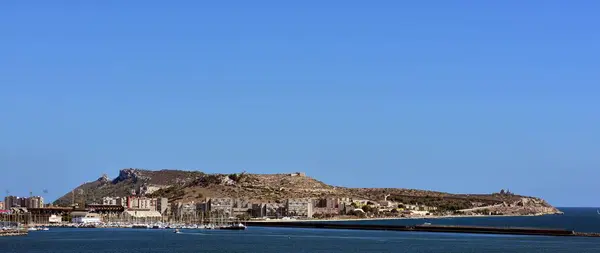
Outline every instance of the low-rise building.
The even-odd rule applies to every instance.
[[[102,205],[112,205],[116,206],[116,205],[120,206],[127,207],[127,198],[125,197],[103,197],[102,200]]]
[[[177,219],[182,219],[180,218],[194,216],[197,214],[197,207],[196,203],[192,201],[193,202],[185,202],[187,203],[179,202],[173,202],[171,205],[171,212],[173,216]]]
[[[125,207],[118,205],[108,205],[92,204],[88,204],[90,205],[86,205],[86,209],[91,212],[96,213],[105,214],[109,214],[113,215],[123,213],[121,212],[125,211]]]
[[[278,203],[253,203],[252,206],[251,212],[251,216],[255,218],[279,218],[283,217],[286,213],[286,204]]]
[[[379,207],[384,208],[394,208],[398,206],[393,204],[395,203],[391,201],[383,200],[385,201],[380,201],[378,202],[379,206]]]
[[[251,209],[251,216],[254,218],[259,218],[266,217],[266,211],[265,204],[263,203],[253,203]]]
[[[159,198],[156,203],[157,203],[156,211],[157,211],[163,215],[165,215],[169,213],[169,208],[168,199],[166,198]]]
[[[286,203],[286,210],[287,216],[294,217],[303,217],[312,218],[313,214],[313,203],[311,199],[288,199]]]
[[[280,218],[284,216],[286,208],[286,205],[282,203],[267,203],[265,206],[266,213],[266,217],[269,217]]]
[[[145,209],[155,211],[157,210],[157,199],[137,196],[129,196],[127,200],[127,208],[130,209]]]
[[[94,224],[101,223],[101,218],[100,214],[81,211],[75,211],[71,213],[72,221],[73,223],[82,224]]]
[[[234,202],[233,199],[229,198],[211,198],[208,202],[209,207],[209,211],[212,213],[220,213],[224,215],[229,216],[233,215],[233,206]]]
[[[162,216],[158,211],[152,210],[137,210],[131,209],[133,210],[128,210],[123,213],[126,218],[131,219],[142,219],[151,218],[158,219],[162,217]]]
[[[252,204],[248,201],[245,199],[234,199],[233,202],[232,213],[233,211],[233,216],[248,215],[251,213],[252,208]]]
[[[51,215],[48,220],[49,223],[52,224],[61,223],[62,221],[62,216],[56,215]]]
[[[429,215],[429,212],[428,211],[412,210],[411,213],[415,215],[420,215],[422,216]]]
[[[322,198],[320,199],[316,199],[313,203],[314,208],[313,209],[313,214],[320,214],[335,215],[340,214],[340,200],[336,198]]]

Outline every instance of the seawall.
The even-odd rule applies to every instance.
[[[0,230],[0,237],[9,236],[23,236],[28,234],[26,230],[8,229],[10,230]]]
[[[358,224],[351,224],[312,222],[247,222],[246,226],[265,227],[277,227],[300,228],[327,229],[369,230],[390,231],[419,232],[433,232],[456,233],[496,234],[527,235],[550,236],[576,236],[599,237],[599,235],[587,233],[579,233],[571,230],[561,229],[549,229],[527,228],[517,228],[466,226],[451,226],[429,225],[400,226],[396,225],[380,225]]]

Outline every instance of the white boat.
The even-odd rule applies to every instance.
[[[26,230],[31,231],[38,231],[39,229],[35,227],[30,227]]]
[[[229,230],[245,230],[246,228],[246,226],[240,223],[236,224],[234,224],[226,226],[221,227],[220,229]]]
[[[150,228],[150,226],[146,224],[136,224],[132,225],[132,228],[139,228],[146,229]]]
[[[43,231],[49,231],[49,228],[48,227],[44,227],[40,229]]]
[[[179,229],[175,229],[174,233],[178,234],[182,232],[179,231]]]

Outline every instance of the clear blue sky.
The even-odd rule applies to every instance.
[[[93,181],[104,173],[114,177],[122,167],[196,169],[211,172],[238,172],[267,173],[301,171],[333,185],[360,187],[408,187],[462,193],[490,193],[507,187],[515,193],[540,196],[559,206],[600,206],[600,35],[599,1],[378,1],[124,1],[11,1],[0,3],[0,197],[7,188],[12,194],[25,195],[48,189],[47,198],[52,200],[85,181]]]

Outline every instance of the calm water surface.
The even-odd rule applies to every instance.
[[[343,222],[347,223],[386,224],[391,225],[409,225],[422,224],[426,222],[439,225],[457,225],[480,226],[507,227],[522,227],[545,228],[550,228],[574,230],[580,232],[600,232],[600,215],[598,215],[598,208],[559,208],[565,215],[554,215],[531,217],[532,216],[509,217],[491,217],[461,218],[424,219],[381,220],[364,221],[356,222]]]
[[[183,230],[183,234],[175,234],[168,230],[102,229],[54,229],[50,231],[36,231],[25,237],[0,238],[0,252],[63,253],[86,252],[90,253],[177,252],[218,252],[222,253],[235,252],[262,252],[266,253],[293,252],[321,252],[325,253],[344,252],[435,252],[455,253],[476,252],[494,253],[507,252],[529,253],[534,252],[570,252],[575,253],[600,252],[600,238],[550,237],[532,236],[482,235],[438,233],[368,231],[328,230],[280,228],[258,228],[252,227],[245,231],[225,231]],[[586,222],[587,225],[577,224],[572,225],[591,229],[591,224],[599,224],[596,216],[588,215],[592,209],[586,211],[572,210],[563,216],[547,216],[562,219],[574,217],[572,221]],[[527,224],[508,224],[515,219],[509,218],[494,218],[509,220],[491,222],[513,226],[521,225],[526,226],[536,223],[539,218],[546,222],[547,217],[519,217],[527,220]],[[490,222],[479,218],[471,218],[472,222]],[[555,227],[559,225],[545,222],[544,227]],[[558,224],[562,224],[565,220],[558,220]],[[581,215],[589,217],[584,220]],[[469,222],[464,219],[459,222]]]

